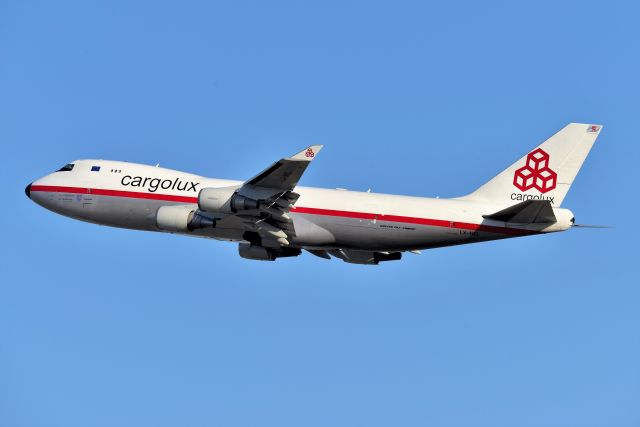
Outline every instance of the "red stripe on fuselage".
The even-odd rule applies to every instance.
[[[538,234],[538,231],[460,222],[435,219],[388,215],[358,212],[294,206],[290,211],[293,213],[372,220],[430,226],[485,232],[518,236]],[[52,192],[61,193],[84,194],[141,199],[145,199],[197,204],[197,197],[179,196],[156,193],[132,192],[128,191],[59,186],[31,185],[31,192]]]

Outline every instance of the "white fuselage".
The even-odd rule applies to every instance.
[[[495,212],[508,206],[473,201],[464,198],[452,199],[435,199],[297,186],[294,191],[301,195],[290,212],[295,229],[295,236],[291,242],[292,247],[310,249],[350,249],[370,251],[406,251],[566,230],[571,226],[572,213],[565,209],[553,208],[558,221],[553,224],[512,224],[484,219],[483,215]],[[157,227],[156,216],[159,207],[169,205],[197,205],[198,193],[202,188],[241,185],[240,181],[214,179],[163,168],[123,162],[98,160],[80,160],[75,162],[73,170],[56,172],[35,181],[28,188],[28,193],[35,202],[50,210],[76,219],[110,226],[153,231],[165,231]],[[181,234],[232,241],[245,241],[243,224],[231,215],[219,221],[215,228],[197,230]]]

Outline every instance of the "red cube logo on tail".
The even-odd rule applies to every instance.
[[[543,194],[556,188],[557,180],[557,174],[549,168],[549,164],[550,156],[543,149],[538,148],[527,155],[526,164],[515,171],[513,185],[522,191],[526,191],[534,187]]]

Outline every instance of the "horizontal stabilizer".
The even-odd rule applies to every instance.
[[[557,221],[553,209],[549,200],[528,200],[519,203],[497,212],[489,215],[483,215],[484,219],[489,219],[506,222],[522,224],[541,223],[553,223]]]

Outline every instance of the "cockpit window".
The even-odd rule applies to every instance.
[[[74,166],[74,164],[70,164],[72,163],[68,164],[67,164],[58,170],[58,172],[65,171],[69,171],[73,170]]]

